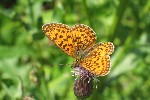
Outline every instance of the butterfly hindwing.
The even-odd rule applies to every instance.
[[[109,42],[105,42],[107,43],[99,43],[94,45],[90,50],[86,57],[81,61],[81,65],[86,69],[93,73],[94,74],[100,76],[104,76],[108,74],[110,69],[110,57],[109,55],[113,52],[114,48],[114,47],[113,43]]]

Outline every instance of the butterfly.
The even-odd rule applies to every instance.
[[[95,44],[96,38],[96,34],[89,26],[82,24],[76,24],[71,28],[67,25],[59,23],[47,23],[42,26],[42,29],[46,36],[52,41],[62,50],[67,54],[75,59],[75,62],[73,67],[79,66],[80,65],[87,70],[92,73],[99,76],[104,76],[108,74],[110,70],[110,56],[114,51],[114,47],[113,43],[109,42],[102,43],[100,42]]]

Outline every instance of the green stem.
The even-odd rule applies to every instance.
[[[123,56],[127,55],[126,54],[125,51],[126,53],[128,49],[131,48],[131,44],[133,40],[134,42],[134,37],[137,32],[138,34],[139,29],[138,31],[138,21],[134,29],[130,32],[131,34],[132,35],[128,36],[124,44],[121,49],[122,49],[119,53],[118,55],[120,56],[118,57],[117,58],[113,64],[114,67],[118,65],[116,64],[120,64],[117,62],[119,62],[122,60]]]
[[[86,15],[88,19],[90,27],[93,27],[92,21],[92,17],[91,16],[88,8],[86,4],[86,0],[83,0],[83,5],[85,9]]]
[[[31,0],[28,0],[29,7],[30,15],[31,25],[34,25],[34,20],[33,7],[33,2],[32,4]]]
[[[42,76],[40,79],[40,89],[43,95],[44,99],[46,99],[50,98],[49,93],[48,83],[47,82],[44,77],[45,77],[44,73],[44,69],[43,68],[39,69],[42,70],[40,72],[40,76]]]
[[[119,28],[121,21],[121,20],[128,5],[129,1],[130,0],[120,0],[120,3],[117,9],[116,15],[114,19],[114,21],[112,25],[113,25],[111,29],[110,30],[110,35],[109,40],[112,41],[114,40],[115,36],[117,36],[118,31],[117,33],[117,31]]]

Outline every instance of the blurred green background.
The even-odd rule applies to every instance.
[[[81,23],[89,26],[96,32],[97,38],[97,42],[105,42],[109,41],[114,43],[115,47],[115,51],[111,57],[112,68],[110,72],[107,76],[98,78],[101,82],[96,83],[98,88],[94,90],[92,95],[86,100],[150,100],[150,27],[150,0],[1,0],[0,7],[0,100],[22,100],[25,96],[29,96],[37,100],[77,100],[73,92],[74,80],[75,78],[71,76],[71,69],[70,65],[62,66],[58,64],[72,64],[73,59],[63,52],[51,42],[48,39],[43,33],[41,29],[43,24],[53,22],[63,23],[72,26],[77,23]]]

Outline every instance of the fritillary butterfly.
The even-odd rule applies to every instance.
[[[67,25],[59,23],[47,23],[49,24],[44,24],[42,27],[42,29],[46,36],[52,41],[61,49],[66,53],[74,58],[75,58],[75,63],[73,67],[79,66],[80,64],[87,70],[96,75],[100,76],[104,76],[109,73],[110,67],[110,57],[109,55],[113,53],[114,49],[114,47],[113,43],[109,42],[103,43],[99,43],[95,44],[96,38],[95,32],[89,27],[85,25],[81,24],[76,24],[71,28]]]

